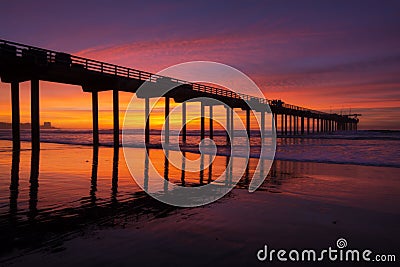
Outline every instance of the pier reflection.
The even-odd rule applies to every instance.
[[[29,195],[29,219],[34,219],[37,215],[38,210],[37,209],[38,199],[39,179],[39,167],[40,149],[36,147],[33,147],[31,151],[31,166],[30,177],[29,184],[30,182]]]
[[[118,188],[118,179],[119,153],[119,146],[114,146],[113,151],[113,161],[112,178],[111,199],[114,204],[119,200],[117,200]]]
[[[53,172],[49,175],[49,168],[45,171],[48,160],[52,160],[58,152],[50,150],[41,150],[22,151],[16,150],[12,152],[9,192],[9,208],[4,212],[0,214],[0,227],[5,234],[2,238],[9,238],[7,242],[13,244],[13,240],[24,239],[23,233],[30,231],[40,233],[47,230],[47,225],[53,225],[55,232],[62,232],[77,228],[83,224],[98,222],[103,224],[115,220],[115,216],[128,217],[134,215],[156,216],[160,213],[164,215],[168,214],[175,209],[152,198],[135,185],[125,165],[125,161],[121,159],[122,151],[119,147],[111,148],[95,146],[91,149],[85,148],[84,152],[92,160],[78,161],[83,165],[64,166],[69,164],[63,161],[50,163],[51,171],[55,169],[62,170],[78,168],[79,176],[74,176],[64,171],[58,173],[65,176],[62,183]],[[240,159],[223,156],[212,156],[205,154],[200,155],[189,152],[179,154],[178,166],[172,165],[167,158],[176,156],[177,151],[171,150],[164,152],[158,149],[145,148],[147,149],[134,149],[138,168],[144,176],[144,188],[147,190],[158,185],[161,191],[173,190],[168,187],[169,182],[182,186],[198,186],[211,183],[219,177],[223,177],[221,185],[231,185],[236,170],[244,162]],[[298,163],[286,161],[275,161],[268,176],[259,191],[282,192],[282,186],[293,178],[294,174],[310,167],[306,164],[301,164],[301,170]],[[253,176],[264,176],[266,163],[255,159],[250,159],[243,174],[242,179],[237,183],[237,188],[246,190]],[[164,179],[164,183],[156,185],[150,179],[152,172],[149,164],[160,163],[157,170]],[[190,172],[182,170],[189,166],[189,160],[198,159],[197,163],[202,170]],[[21,178],[20,172],[26,170],[22,163],[27,161],[31,163],[28,179]],[[85,168],[87,172],[86,180],[81,178]],[[82,150],[78,150],[77,155],[82,154]],[[25,156],[21,162],[21,152]],[[84,162],[92,163],[86,166]],[[259,169],[255,168],[260,163]]]
[[[94,145],[92,151],[92,162],[91,179],[90,196],[91,204],[94,206],[96,203],[97,179],[98,167],[99,147],[98,145]]]
[[[12,155],[11,179],[10,186],[10,198],[9,196],[10,204],[9,208],[10,218],[11,222],[15,222],[18,208],[19,183],[19,179],[20,159],[20,150],[13,150]]]
[[[142,168],[144,175],[144,189],[147,190],[153,185],[149,177],[149,166],[159,159],[162,154],[163,163],[161,169],[159,165],[157,170],[164,179],[163,190],[168,191],[168,182],[174,183],[181,186],[199,186],[211,183],[224,174],[224,184],[228,186],[233,183],[233,177],[235,170],[242,162],[235,162],[239,159],[222,156],[212,156],[204,154],[197,155],[190,152],[183,152],[181,155],[180,168],[171,165],[168,158],[178,151],[165,150],[165,154],[162,150],[156,149],[146,148],[145,152],[139,149],[143,155],[143,164],[138,163],[138,168]],[[290,161],[275,161],[272,166],[264,183],[261,187],[261,191],[270,188],[277,190],[284,183],[285,179],[293,176],[293,173],[300,171],[295,163]],[[28,213],[30,219],[34,219],[38,214],[39,174],[40,150],[31,150],[31,164],[29,180],[29,198]],[[9,199],[9,214],[16,213],[18,209],[19,181],[20,157],[21,153],[18,149],[12,152],[12,160]],[[238,188],[247,187],[253,177],[263,177],[265,174],[265,168],[266,160],[262,160],[251,158],[246,165],[244,173],[238,184]],[[90,178],[89,198],[91,206],[96,206],[98,189],[99,153],[99,146],[92,147],[92,154]],[[112,155],[111,186],[110,203],[114,203],[118,202],[120,169],[121,168],[120,153],[120,148],[114,147]],[[185,171],[188,158],[199,157],[199,171]],[[123,177],[129,175],[124,167]],[[307,169],[309,164],[304,163],[302,169]],[[255,169],[259,163],[259,169]],[[58,183],[55,179],[54,183]]]

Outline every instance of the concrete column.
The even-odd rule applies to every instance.
[[[119,91],[116,89],[114,89],[113,92],[113,127],[114,143],[114,147],[119,147],[119,142],[120,144],[119,137]]]
[[[19,83],[17,82],[12,82],[11,85],[11,92],[12,112],[12,132],[13,146],[13,150],[15,151],[20,149],[20,106],[19,87]]]
[[[231,121],[230,116],[230,107],[228,106],[226,106],[226,133],[227,131],[226,139],[226,143],[227,145],[230,144],[230,132],[231,128],[230,128],[231,126],[230,125]]]
[[[31,81],[31,124],[32,146],[32,150],[39,150],[40,148],[40,126],[39,109],[40,111],[39,104],[39,81],[38,79],[34,79],[32,80]]]
[[[282,112],[281,117],[281,135],[284,135],[284,115]]]
[[[201,125],[200,123],[201,131],[201,139],[202,141],[205,137],[205,108],[203,102],[201,102]]]
[[[291,136],[292,134],[292,115],[289,115],[289,130]]]
[[[182,141],[185,145],[186,143],[186,134],[187,130],[186,125],[186,102],[183,102],[182,105]]]
[[[315,118],[313,118],[312,121],[312,133],[315,133]]]
[[[248,138],[249,140],[251,135],[250,128],[250,110],[248,109],[246,109],[246,129]]]
[[[261,133],[261,138],[264,139],[265,137],[265,111],[261,111],[261,130],[260,135]]]
[[[165,144],[169,144],[169,126],[169,115],[170,99],[169,97],[165,97],[165,113],[164,111],[165,119],[165,128],[164,126],[165,134]]]
[[[287,124],[287,114],[285,114],[284,117],[284,125],[285,129],[284,134],[287,135],[288,131],[287,126],[288,122]]]
[[[98,92],[96,91],[92,91],[92,121],[93,127],[92,125],[93,137],[93,144],[94,146],[98,146],[99,144],[99,136],[98,117]]]
[[[304,116],[301,116],[301,134],[304,135]]]
[[[310,134],[310,119],[311,118],[307,117],[307,134]]]
[[[231,120],[230,124],[231,128],[231,132],[232,144],[235,142],[233,142],[234,140],[234,133],[235,135],[234,128],[234,116],[233,111],[234,111],[232,107],[230,110],[230,120]]]
[[[209,138],[212,139],[213,139],[213,107],[210,103],[209,112]]]
[[[146,97],[145,100],[145,144],[149,144],[150,142],[150,107],[149,98]]]

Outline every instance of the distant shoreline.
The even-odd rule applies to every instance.
[[[4,122],[0,122],[0,129],[4,130],[8,129],[12,129],[12,124],[10,123]],[[40,128],[43,129],[60,129],[55,127],[54,127],[49,123],[45,123],[44,125],[40,125]],[[20,129],[31,129],[31,123],[20,123]]]

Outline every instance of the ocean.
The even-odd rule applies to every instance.
[[[278,136],[276,140],[276,150],[275,159],[280,160],[329,163],[365,165],[370,166],[400,167],[400,131],[364,131],[353,132],[339,132],[328,134],[321,134],[307,135],[299,137],[286,137],[282,138]],[[92,141],[92,134],[91,130],[68,129],[41,129],[41,142],[62,144],[81,145],[91,145]],[[199,131],[188,131],[186,149],[192,152],[196,152],[200,139]],[[226,139],[225,134],[221,131],[215,131],[214,136],[214,143],[222,147],[218,150],[220,155],[229,155],[229,147],[224,147],[226,143]],[[128,131],[127,145],[134,147],[140,147],[143,142],[143,136],[141,131]],[[113,134],[112,130],[100,130],[99,137],[101,146],[113,146]],[[250,157],[258,158],[260,147],[260,137],[254,132],[254,137],[250,138]],[[150,142],[155,148],[160,146],[160,131],[152,131],[150,137]],[[239,133],[234,139],[234,144],[238,147],[242,146],[245,142],[244,133]],[[11,130],[0,130],[0,140],[12,140],[11,135]],[[21,141],[30,141],[30,130],[21,130]],[[177,133],[171,132],[171,136]]]

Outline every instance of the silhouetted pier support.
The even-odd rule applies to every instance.
[[[233,108],[230,108],[230,131],[232,145],[234,142],[234,112]]]
[[[285,119],[284,117],[285,123],[284,121],[285,133],[283,134],[287,135],[288,133],[287,124],[288,126],[287,115],[287,114],[284,115]]]
[[[227,132],[226,137],[226,144],[230,144],[230,133],[231,129],[230,122],[231,124],[230,113],[231,115],[230,111],[230,107],[226,106],[225,109],[226,107],[226,134]]]
[[[182,141],[185,145],[186,141],[186,134],[187,130],[186,123],[186,102],[183,102],[182,105]]]
[[[201,121],[200,125],[201,129],[200,128],[201,134],[201,139],[202,141],[205,137],[205,106],[203,102],[201,102]]]
[[[119,93],[117,89],[114,89],[113,92],[113,131],[114,147],[119,147],[119,105]]]
[[[213,139],[213,108],[212,103],[209,107],[209,138],[212,139]]]
[[[301,134],[304,135],[304,116],[302,116],[301,119]]]
[[[98,116],[98,92],[96,91],[94,91],[90,94],[92,94],[92,121],[93,127],[92,125],[93,140],[93,144],[94,146],[98,146],[99,144],[99,135]]]
[[[39,150],[40,148],[40,129],[39,108],[39,80],[37,79],[32,79],[31,82],[31,124],[32,146],[32,150]]]
[[[145,144],[149,144],[150,142],[150,107],[149,98],[146,97],[145,100]]]
[[[250,110],[248,109],[246,109],[246,129],[248,138],[249,140],[251,135],[250,128]]]
[[[261,111],[261,134],[260,132],[262,140],[264,140],[265,136],[265,111]]]
[[[20,148],[20,106],[19,87],[19,83],[17,82],[12,82],[11,85],[11,90],[12,110],[12,126],[13,146],[13,150],[19,150]]]
[[[315,118],[313,118],[312,121],[312,132],[314,135],[315,131]]]
[[[289,130],[291,136],[293,132],[292,129],[292,115],[289,115]]]
[[[169,131],[170,127],[169,120],[169,114],[170,108],[169,110],[170,104],[170,97],[165,97],[165,129],[164,128],[165,134],[165,144],[169,144]]]

